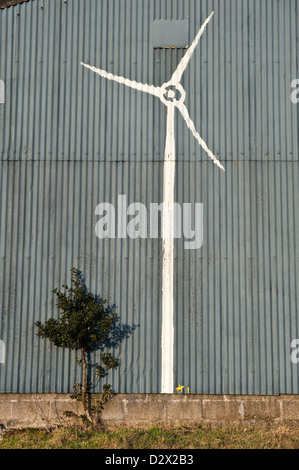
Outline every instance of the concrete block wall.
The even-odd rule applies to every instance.
[[[121,426],[145,428],[156,425],[196,425],[233,426],[242,424],[248,426],[276,424],[299,424],[299,395],[263,396],[243,396],[229,395],[225,396],[209,395],[153,395],[149,394],[139,395],[119,395],[115,396],[112,400],[105,405],[102,415],[102,421],[109,428],[116,428]],[[64,412],[70,410],[78,414],[82,413],[81,404],[70,399],[69,395],[56,395],[52,394],[36,395],[0,394],[0,428],[4,429],[29,427],[34,428],[49,428],[67,423]],[[98,397],[93,395],[94,400]]]

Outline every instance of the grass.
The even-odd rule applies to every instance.
[[[147,430],[137,429],[125,429],[98,431],[74,427],[60,428],[52,431],[28,429],[5,432],[0,442],[0,449],[299,449],[299,427],[280,426],[267,429],[259,428],[211,428],[199,426],[163,427],[153,427]]]

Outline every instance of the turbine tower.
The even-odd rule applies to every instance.
[[[174,196],[175,174],[175,139],[174,130],[176,109],[180,112],[192,134],[209,157],[221,170],[226,171],[197,131],[185,105],[186,93],[181,83],[182,76],[185,71],[203,33],[214,14],[213,11],[202,25],[191,45],[175,70],[170,80],[159,87],[141,83],[120,76],[114,75],[106,71],[81,62],[81,65],[105,78],[134,89],[158,97],[167,108],[167,126],[164,162],[163,197],[162,230],[163,255],[162,268],[162,331],[161,336],[162,358],[161,393],[174,393],[173,370],[174,329],[173,320],[173,285],[174,235]]]

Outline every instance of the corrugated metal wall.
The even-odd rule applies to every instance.
[[[187,107],[198,131],[225,167],[226,173],[220,172],[198,145],[179,114],[176,118],[176,170],[175,199],[179,204],[201,202],[204,206],[204,244],[200,250],[184,250],[184,239],[175,240],[175,302],[174,387],[180,383],[191,387],[191,393],[231,393],[256,394],[299,393],[298,364],[291,364],[291,340],[299,337],[298,309],[299,305],[299,212],[298,125],[299,107],[290,100],[292,79],[299,78],[298,35],[299,27],[298,4],[296,0],[110,0],[32,0],[27,3],[0,11],[0,78],[5,84],[5,103],[0,105],[0,337],[6,344],[6,363],[0,366],[0,392],[69,392],[78,374],[73,355],[37,338],[32,323],[57,314],[51,290],[70,280],[70,267],[77,266],[84,272],[87,286],[117,306],[123,328],[129,331],[128,336],[116,350],[121,365],[108,379],[118,393],[159,393],[161,389],[161,282],[162,242],[158,239],[99,240],[95,235],[95,206],[104,201],[117,205],[118,195],[126,195],[128,202],[160,203],[163,196],[163,164],[166,128],[166,108],[158,99],[103,79],[80,66],[81,61],[134,80],[158,86],[169,79],[184,50],[153,49],[153,23],[155,19],[188,19],[190,43],[213,9],[215,13],[183,77]]]

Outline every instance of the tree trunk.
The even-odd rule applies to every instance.
[[[89,411],[89,407],[87,397],[87,366],[84,348],[81,348],[82,369],[83,380],[82,391],[82,402],[84,410],[85,413],[89,420],[91,420],[91,417]]]

